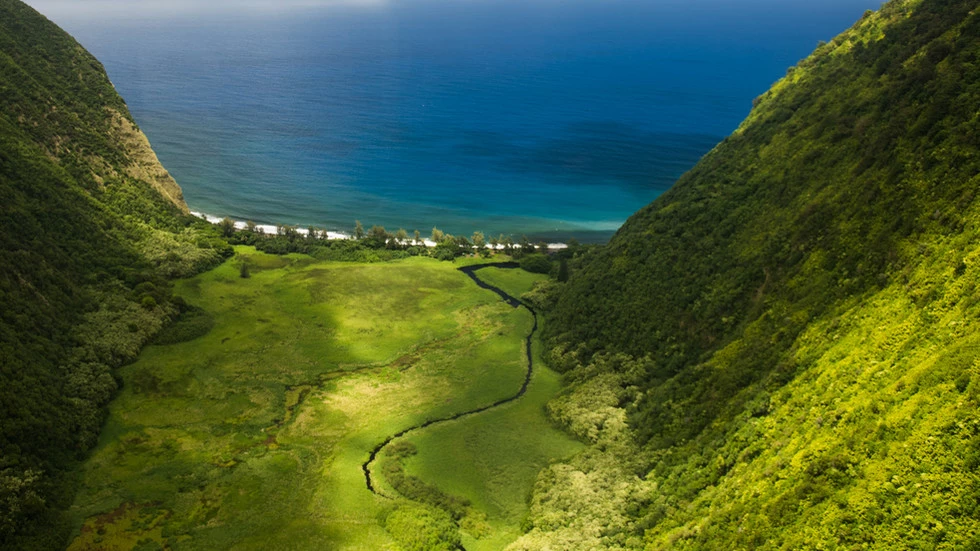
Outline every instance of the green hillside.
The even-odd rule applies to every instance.
[[[551,407],[553,416],[594,446],[574,461],[553,466],[540,476],[526,535],[512,549],[568,549],[939,548],[962,549],[980,547],[980,346],[980,240],[980,150],[980,15],[975,0],[894,0],[813,53],[758,99],[747,121],[659,199],[633,216],[606,247],[572,262],[571,280],[557,290],[547,329],[553,363],[572,384]]]
[[[134,358],[142,344],[180,311],[170,298],[168,278],[193,273],[220,260],[228,245],[209,239],[208,229],[194,226],[175,182],[161,166],[98,62],[62,30],[18,0],[0,0],[0,305],[0,549],[64,548],[66,535],[60,511],[69,506],[74,492],[70,469],[94,443],[104,416],[103,408],[118,386],[111,369]]]
[[[444,525],[469,549],[498,548],[519,535],[508,550],[689,549],[980,549],[980,88],[980,9],[975,0],[893,0],[805,59],[757,101],[747,120],[662,197],[633,216],[606,246],[565,251],[559,277],[524,296],[548,317],[542,324],[549,364],[564,374],[564,388],[546,407],[551,419],[587,446],[567,460],[551,461],[581,448],[549,427],[541,408],[558,389],[555,373],[535,368],[527,397],[506,407],[403,436],[371,466],[385,496],[407,481],[423,505],[387,500],[368,490],[363,467],[369,449],[405,428],[510,396],[527,360],[523,339],[534,319],[475,286],[451,265],[420,258],[369,266],[358,243],[321,246],[323,257],[266,255],[241,246],[239,261],[176,285],[184,299],[174,297],[174,280],[215,266],[233,252],[212,227],[189,218],[178,186],[162,167],[98,62],[64,32],[18,0],[0,0],[0,549],[65,549],[102,549],[184,545],[188,548],[385,548],[418,544]],[[502,288],[525,290],[541,276],[486,271]],[[289,231],[255,245],[284,252],[300,243]],[[455,517],[435,506],[454,495],[468,503]],[[93,453],[111,398],[117,398],[100,445]],[[524,491],[544,465],[525,504]]]

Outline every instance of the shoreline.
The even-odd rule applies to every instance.
[[[195,217],[202,219],[212,224],[217,224],[224,220],[224,217],[220,217],[197,211],[191,210],[190,214]],[[326,240],[347,240],[354,239],[354,236],[346,232],[325,230],[327,235]],[[255,224],[256,229],[260,230],[267,235],[276,235],[278,230],[277,225],[265,224]],[[562,242],[546,243],[549,251],[555,251],[567,249],[568,245]],[[226,217],[233,221],[235,228],[240,230],[247,229],[248,225],[246,221],[238,220],[230,217]],[[428,238],[424,238],[421,243],[428,248],[436,247],[437,243]],[[292,227],[301,235],[308,236],[309,232],[309,228],[296,226]],[[506,247],[500,244],[493,246],[487,243],[486,248],[494,250],[502,250]],[[415,240],[409,239],[408,244],[413,244]]]

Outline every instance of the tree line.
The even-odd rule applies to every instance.
[[[327,230],[312,226],[304,232],[295,225],[277,225],[274,233],[268,233],[251,220],[241,229],[228,217],[216,223],[219,231],[230,243],[255,246],[259,250],[272,254],[304,253],[326,260],[390,260],[412,256],[424,256],[450,261],[462,256],[475,255],[485,258],[501,253],[516,259],[538,255],[546,258],[551,252],[546,242],[533,243],[525,234],[517,239],[510,235],[486,236],[482,231],[475,231],[470,236],[450,234],[434,226],[426,237],[417,229],[410,233],[402,227],[393,232],[380,225],[373,225],[368,229],[357,219],[349,238],[331,239]],[[528,264],[542,271],[540,258]],[[580,246],[575,239],[570,239],[568,248],[576,248]]]

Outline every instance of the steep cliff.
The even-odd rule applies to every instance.
[[[220,261],[227,247],[189,217],[178,185],[161,166],[98,62],[63,31],[18,0],[0,0],[0,304],[0,548],[56,548],[65,546],[59,511],[71,504],[71,468],[95,442],[103,419],[103,408],[117,387],[111,369],[132,358],[160,327],[180,311],[170,299],[168,276],[190,273]]]
[[[566,396],[552,405],[554,415],[595,446],[576,461],[550,469],[539,481],[531,532],[515,549],[548,544],[564,548],[837,548],[842,547],[961,548],[980,544],[980,481],[974,473],[980,453],[980,351],[977,288],[980,283],[980,150],[980,15],[974,0],[893,0],[814,52],[760,98],[745,122],[662,197],[630,218],[606,248],[573,264],[571,279],[558,293],[548,328],[553,362],[573,382]],[[588,506],[574,495],[593,495]]]

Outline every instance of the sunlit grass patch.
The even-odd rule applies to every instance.
[[[521,269],[507,269],[501,268],[490,267],[482,269],[478,272],[480,279],[489,284],[499,288],[511,295],[518,298],[525,293],[531,290],[535,283],[540,281],[544,281],[549,278],[545,275],[532,273]]]
[[[532,382],[526,394],[518,400],[489,411],[425,429],[404,439],[414,445],[418,452],[405,460],[405,472],[432,484],[445,493],[467,499],[471,504],[472,514],[461,522],[466,548],[470,550],[501,549],[520,535],[520,524],[527,511],[527,498],[539,471],[553,461],[570,456],[581,448],[581,444],[554,428],[543,413],[545,404],[556,394],[560,386],[559,376],[542,365],[540,358],[536,356]],[[526,316],[530,317],[526,310],[520,309]]]
[[[125,503],[111,511],[88,519],[82,527],[81,532],[67,551],[125,551],[143,546],[148,549],[160,549],[163,542],[162,526],[170,514],[152,505],[137,505]]]
[[[100,444],[83,468],[82,486],[72,510],[78,527],[128,503],[152,503],[162,513],[155,539],[171,549],[395,549],[381,519],[391,504],[368,492],[361,466],[369,450],[392,434],[425,421],[484,406],[514,394],[525,378],[524,338],[534,322],[526,309],[513,309],[492,292],[480,289],[452,263],[417,258],[383,264],[321,263],[300,255],[274,257],[240,246],[235,259],[212,271],[177,284],[178,293],[210,323],[197,338],[148,347],[137,362],[121,369],[122,390],[110,407],[110,416]],[[514,438],[538,438],[521,427],[548,430],[541,405],[557,388],[536,378],[520,415],[482,423],[493,425],[500,438],[485,440],[489,447]],[[474,519],[484,515],[514,533],[519,527],[517,517],[500,515],[485,498],[474,509]],[[528,444],[537,451],[523,469],[537,469],[543,458],[565,450],[556,433],[548,436],[554,445]],[[128,523],[112,525],[120,542],[147,537]],[[455,444],[451,433],[424,437],[436,449]],[[532,479],[522,475],[505,485],[517,484],[519,494],[525,495]],[[506,285],[517,294],[529,278],[517,277]],[[501,468],[512,469],[515,458],[501,456]],[[237,261],[250,264],[249,277],[242,277]],[[89,542],[81,532],[75,545]],[[490,472],[485,467],[473,466],[473,472]],[[493,459],[489,450],[480,460]]]

